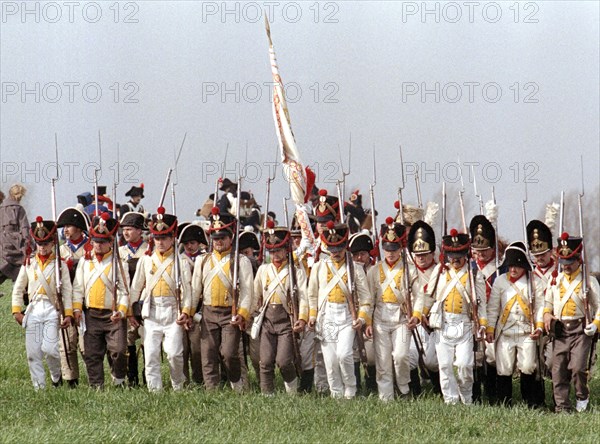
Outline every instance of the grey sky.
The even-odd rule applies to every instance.
[[[24,201],[30,217],[50,214],[48,162],[53,162],[54,132],[58,133],[63,178],[58,184],[58,206],[74,205],[76,194],[91,189],[91,162],[97,161],[97,131],[103,131],[103,184],[111,185],[117,142],[121,146],[119,202],[132,184],[145,183],[147,210],[156,208],[166,171],[185,132],[189,133],[179,169],[178,210],[181,219],[190,219],[214,187],[215,171],[229,142],[228,171],[233,179],[234,162],[243,162],[246,140],[249,147],[251,189],[263,204],[266,178],[276,142],[270,102],[268,44],[258,6],[272,9],[271,30],[281,74],[288,88],[289,109],[298,145],[305,163],[316,166],[318,185],[333,192],[339,144],[345,153],[352,132],[352,172],[347,187],[360,187],[367,207],[373,146],[377,156],[377,206],[382,218],[392,213],[400,178],[398,145],[402,143],[407,171],[420,164],[424,201],[439,195],[442,180],[448,180],[449,205],[455,205],[458,155],[462,165],[470,217],[476,210],[468,163],[473,161],[478,185],[486,201],[494,184],[499,207],[501,235],[513,240],[521,237],[520,206],[526,174],[529,180],[528,218],[543,217],[543,205],[558,197],[561,189],[575,191],[579,186],[579,155],[585,156],[586,210],[598,213],[599,161],[599,2],[430,2],[425,16],[422,2],[265,2],[247,3],[199,2],[27,2],[28,13],[23,15],[23,2],[2,2],[0,73],[2,84],[0,154],[3,192],[14,182],[23,182],[30,191]],[[287,187],[279,168],[271,207],[281,215],[281,200]],[[566,228],[576,232],[575,200],[569,201]],[[414,177],[409,175],[405,198],[416,204]]]

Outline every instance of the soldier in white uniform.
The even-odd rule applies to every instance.
[[[434,303],[429,312],[429,327],[435,329],[433,333],[439,365],[441,390],[446,404],[456,404],[460,401],[467,405],[473,402],[474,339],[482,340],[487,326],[485,291],[485,284],[482,275],[472,276],[468,259],[470,244],[469,234],[460,234],[453,228],[449,235],[442,237],[442,248],[448,263],[443,262],[436,266],[428,285],[427,298],[433,298]],[[470,282],[475,281],[474,287]],[[455,377],[454,366],[457,372]]]
[[[326,243],[330,256],[320,260],[313,266],[309,283],[308,292],[310,312],[309,326],[316,329],[321,339],[321,347],[331,396],[335,398],[343,397],[350,399],[356,395],[356,379],[354,373],[353,346],[356,333],[362,334],[363,326],[371,324],[372,298],[367,287],[365,274],[360,266],[354,267],[354,263],[347,263],[348,226],[344,224],[339,224],[329,221],[321,236],[322,243]],[[355,318],[351,315],[355,308],[348,305],[357,303],[359,307]],[[356,288],[357,302],[351,291],[350,283]],[[354,273],[349,273],[349,267],[354,268]]]
[[[411,266],[415,268],[418,279],[418,293],[413,293],[413,307],[417,308],[416,294],[423,294],[424,299],[426,290],[436,263],[434,255],[436,247],[435,234],[433,228],[425,222],[418,220],[412,225],[408,234],[408,249],[413,262]],[[433,386],[435,394],[440,392],[438,364],[433,337],[427,329],[427,316],[427,311],[424,307],[430,307],[434,301],[430,299],[426,301],[423,299],[423,314],[416,310],[415,315],[421,320],[423,325],[419,325],[416,330],[423,346],[423,363]],[[419,352],[415,343],[414,335],[411,341],[410,355],[411,385],[416,386],[415,381],[419,381],[418,369],[419,363]]]
[[[498,373],[497,386],[499,401],[508,406],[512,406],[512,378],[515,371],[515,364],[521,375],[521,391],[524,401],[531,407],[541,407],[535,392],[540,383],[536,383],[537,354],[537,341],[542,335],[544,302],[543,291],[536,291],[532,289],[533,297],[531,296],[528,281],[531,275],[531,266],[528,260],[525,245],[521,242],[513,242],[505,251],[505,257],[502,265],[508,269],[507,273],[501,275],[495,280],[487,307],[488,323],[486,338],[488,343],[495,343],[496,360]]]
[[[87,214],[74,207],[69,207],[62,211],[58,217],[57,222],[57,228],[62,228],[65,239],[64,243],[60,245],[60,255],[67,265],[69,270],[71,284],[73,283],[78,263],[85,255],[87,251],[91,251],[91,245],[87,234],[89,229],[89,220]],[[77,386],[79,381],[78,348],[84,358],[84,350],[83,335],[79,333],[78,327],[74,321],[66,330],[67,334],[68,356],[68,363],[63,341],[60,341],[61,364],[63,380],[73,388]]]
[[[395,221],[389,216],[381,227],[380,236],[384,259],[369,270],[367,277],[369,289],[374,301],[373,325],[367,328],[367,336],[373,336],[376,357],[377,379],[379,398],[383,401],[393,400],[395,385],[403,399],[410,395],[410,372],[409,353],[411,338],[411,331],[418,323],[418,319],[407,312],[409,292],[406,281],[408,272],[408,283],[418,300],[418,283],[415,270],[409,268],[402,258],[402,250],[406,243],[407,234],[405,226]]]
[[[138,187],[133,185],[124,195],[131,198],[127,203],[120,205],[120,213],[121,217],[129,212],[144,213],[144,208],[140,201],[144,198],[144,185],[143,183]]]
[[[590,393],[588,381],[589,372],[588,363],[593,337],[597,332],[600,325],[600,288],[597,280],[584,275],[582,257],[583,241],[581,237],[571,237],[565,231],[558,240],[557,251],[562,270],[547,288],[545,298],[544,321],[545,328],[548,332],[553,331],[555,336],[553,354],[552,380],[556,412],[568,412],[573,408],[569,397],[572,382],[574,386],[576,398],[576,411],[581,412],[586,410],[589,403]],[[588,290],[586,299],[584,289]]]
[[[46,376],[43,363],[45,357],[53,385],[57,388],[61,383],[61,366],[59,348],[61,337],[59,327],[65,330],[72,322],[72,289],[67,266],[59,259],[62,290],[61,297],[65,316],[60,320],[59,301],[57,297],[56,268],[57,261],[55,253],[57,239],[55,222],[45,221],[39,215],[31,225],[30,233],[37,246],[37,251],[34,256],[26,258],[25,263],[21,268],[13,287],[12,300],[12,314],[17,323],[25,329],[27,358],[32,382],[36,390],[46,388]],[[26,292],[29,296],[29,304],[24,313],[21,312]]]
[[[236,231],[236,221],[230,214],[222,214],[216,206],[212,211],[209,231],[212,241],[213,251],[197,258],[195,263],[192,282],[194,308],[199,302],[202,307],[201,336],[201,350],[204,385],[209,390],[214,390],[219,387],[221,380],[220,366],[222,358],[229,382],[235,391],[240,392],[244,390],[244,384],[241,378],[241,367],[239,349],[241,334],[246,322],[249,318],[253,291],[253,280],[252,267],[248,258],[240,254],[239,259],[238,282],[233,283],[233,276],[235,255],[232,251],[233,235]],[[234,304],[234,293],[238,290],[237,308]]]
[[[144,326],[145,371],[148,388],[152,392],[162,390],[161,365],[161,344],[167,356],[173,390],[181,390],[185,381],[183,370],[183,329],[188,328],[194,313],[192,302],[190,282],[191,276],[187,263],[180,260],[176,251],[176,240],[177,220],[175,215],[166,214],[164,207],[159,207],[149,226],[155,245],[155,249],[151,256],[146,255],[139,261],[131,290],[131,303],[139,301],[143,303],[141,310]],[[132,319],[132,326],[136,326],[137,322]]]
[[[259,314],[254,318],[253,337],[260,337],[260,380],[261,392],[266,395],[274,394],[275,363],[280,368],[286,390],[290,394],[296,393],[298,385],[296,366],[300,357],[297,340],[294,334],[303,331],[308,320],[308,302],[306,292],[307,283],[304,271],[300,268],[291,268],[289,261],[291,244],[289,230],[285,227],[275,227],[273,221],[269,220],[264,235],[264,248],[270,253],[271,263],[261,265],[254,280],[254,301],[252,305],[259,307]],[[294,309],[299,318],[293,320]]]
[[[77,323],[86,325],[82,329],[84,343],[86,352],[84,356],[90,387],[101,389],[104,385],[104,372],[103,363],[106,355],[110,356],[111,372],[114,385],[123,386],[126,377],[127,359],[126,354],[127,314],[129,307],[129,298],[124,288],[125,270],[120,267],[113,251],[114,238],[119,223],[104,212],[100,217],[94,217],[90,229],[90,236],[93,249],[89,256],[79,261],[73,286],[73,298],[74,316]]]
[[[125,244],[119,247],[119,255],[125,269],[128,273],[128,289],[132,282],[139,259],[144,256],[148,248],[148,242],[144,240],[143,233],[147,228],[145,221],[145,217],[142,213],[134,212],[127,212],[121,217],[120,226]],[[129,385],[134,387],[139,385],[138,357],[136,343],[140,336],[139,330],[144,327],[133,327],[128,320],[127,339],[128,361],[128,381]]]

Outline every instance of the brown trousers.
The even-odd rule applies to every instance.
[[[201,330],[200,325],[194,322],[191,330],[185,330],[183,333],[183,359],[184,363],[183,372],[185,377],[186,383],[193,382],[197,384],[203,384],[201,353]],[[190,364],[191,366],[191,381],[190,378]]]
[[[67,347],[68,345],[68,354],[65,350],[63,342],[61,337],[59,344],[61,361],[61,370],[63,379],[66,381],[74,380],[79,378],[78,348],[85,359],[83,338],[80,337],[78,327],[73,324],[66,329]],[[68,363],[67,360],[67,353],[68,355]]]
[[[232,383],[237,383],[241,378],[239,348],[241,332],[237,326],[231,325],[231,308],[227,307],[215,307],[204,305],[203,310],[203,316],[201,326],[201,353],[203,376],[206,389],[215,389],[219,387],[221,381],[220,368],[221,356],[225,367],[228,380]]]
[[[587,363],[592,342],[592,338],[583,333],[584,324],[583,319],[575,321],[564,321],[564,332],[561,338],[554,339],[554,346],[552,362],[552,376],[554,397],[556,405],[556,411],[570,411],[572,406],[569,397],[571,382],[572,381],[574,385],[576,398],[581,400],[589,398],[589,393]]]
[[[111,323],[112,310],[95,309],[91,308],[86,310],[86,330],[84,336],[84,344],[86,352],[84,357],[90,386],[95,387],[102,387],[104,384],[104,357],[108,352],[111,365],[111,373],[114,378],[118,380],[125,380],[127,372],[127,323],[125,319],[116,324]]]
[[[282,304],[271,304],[267,306],[261,330],[260,341],[260,384],[262,393],[269,394],[274,392],[275,364],[279,367],[283,378],[285,382],[291,382],[297,377],[294,361],[293,334],[289,316]]]

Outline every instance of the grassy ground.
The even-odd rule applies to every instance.
[[[398,442],[408,439],[431,442],[548,442],[597,442],[600,428],[600,417],[594,405],[600,389],[597,379],[592,380],[592,410],[582,414],[558,415],[545,411],[531,411],[521,406],[510,409],[485,406],[445,406],[440,399],[429,393],[417,401],[400,401],[383,404],[373,397],[360,397],[353,401],[335,400],[314,395],[291,398],[282,393],[272,398],[264,398],[257,391],[239,396],[228,389],[218,393],[207,393],[200,389],[191,389],[177,393],[168,390],[160,394],[150,394],[144,388],[120,390],[110,387],[100,393],[87,388],[85,374],[79,388],[72,390],[66,387],[33,392],[26,361],[23,330],[10,317],[10,285],[4,284],[0,288],[7,295],[0,299],[0,442],[75,442],[81,440],[92,443],[125,442]],[[163,373],[166,382],[167,372],[165,367]],[[519,388],[515,384],[515,396]]]

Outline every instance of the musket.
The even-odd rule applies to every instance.
[[[375,201],[374,189],[376,184],[376,167],[375,152],[373,149],[373,178],[372,182],[369,186],[370,197],[371,215],[371,233],[373,238],[373,242],[376,248],[378,253],[377,260],[380,261],[381,259],[381,254],[378,247],[379,243],[377,228],[376,220]]]
[[[556,237],[560,237],[562,235],[564,227],[564,218],[565,198],[565,194],[564,190],[562,191],[561,192],[560,200],[559,219],[559,229],[558,236]]]
[[[399,203],[398,209],[399,211],[398,216],[402,225],[406,224],[405,223],[403,209],[403,205],[402,192],[405,186],[405,179],[404,175],[403,162],[402,147],[400,144],[399,148],[400,158],[400,166],[401,182],[398,188],[397,195],[398,193],[398,205]]]
[[[350,290],[350,295],[346,295],[346,299],[348,304],[353,323],[358,319],[355,301],[357,300],[355,278],[354,262],[350,251],[346,247],[346,256],[347,276],[348,278],[347,283]],[[337,192],[340,203],[340,221],[343,225],[345,222],[345,213],[343,209],[342,190],[346,176],[350,174],[351,167],[349,162],[348,171],[344,170],[343,164],[341,164],[341,168],[342,178],[336,182]],[[362,329],[362,327],[355,335],[357,343],[360,360],[367,375],[368,375],[368,362]]]
[[[112,296],[112,307],[113,315],[115,315],[117,311],[118,305],[117,284],[118,280],[118,272],[120,260],[119,249],[119,233],[117,228],[113,243],[113,250],[112,279],[113,283]],[[118,222],[116,212],[117,187],[120,181],[119,171],[120,167],[119,162],[119,146],[117,143],[117,166],[114,178],[112,198],[113,202],[113,216]]]
[[[460,166],[460,158],[458,161],[460,174],[461,188],[460,188],[458,193],[459,197],[459,201],[461,213],[461,217],[463,229],[463,233],[468,233],[465,215],[464,201],[464,197],[463,197],[465,190],[464,182],[462,172],[462,170]]]
[[[178,315],[181,315],[182,310],[181,289],[182,286],[181,269],[179,254],[178,232],[175,232],[173,249],[174,251],[174,262],[175,284],[175,295],[178,311]],[[171,185],[172,214],[176,217],[177,213],[176,206],[176,198],[175,187],[178,182],[178,176],[177,172],[178,164],[184,145],[186,139],[187,133],[185,133],[179,150],[175,158],[174,169],[174,176]]]
[[[235,220],[235,228],[234,233],[235,237],[234,260],[232,286],[232,306],[231,308],[232,320],[234,320],[238,314],[239,294],[239,265],[240,259],[239,242],[240,240],[239,231],[241,223],[240,212],[240,206],[242,182],[245,177],[245,170],[247,163],[248,144],[246,141],[246,159],[244,165],[244,174],[242,174],[242,169],[236,174],[237,192]]]
[[[94,169],[94,188],[95,208],[94,212],[96,216],[100,216],[99,206],[98,189],[98,184],[99,178],[98,176],[102,169],[102,161],[101,138],[101,133],[99,129],[98,133],[99,163],[99,167]]]
[[[498,218],[496,218],[495,227],[495,253],[496,279],[500,273],[499,267],[500,269],[499,254],[499,245],[498,222]],[[495,188],[493,185],[491,190],[492,196],[492,202],[497,209],[496,205]],[[525,196],[527,200],[527,194],[526,181],[525,183]],[[524,240],[526,244],[527,236],[525,234]]]
[[[60,318],[60,325],[64,321],[65,313],[64,302],[62,292],[61,259],[60,248],[57,235],[54,248],[55,258],[55,277],[56,295],[57,307]],[[56,175],[51,180],[51,195],[52,217],[54,222],[57,222],[56,186],[59,176],[58,149],[57,133],[55,133],[55,146],[56,168]],[[69,357],[70,349],[66,331],[64,328],[60,327],[61,336],[64,352],[68,368],[72,369],[71,363]]]
[[[216,178],[215,184],[215,188],[213,196],[213,208],[218,207],[218,193],[223,181],[226,169],[226,165],[229,143],[227,143],[223,162],[221,165],[221,172],[220,176]],[[209,245],[208,247],[210,253],[213,249],[212,243],[212,239],[209,235]]]
[[[287,204],[288,201],[291,197],[291,192],[288,191],[288,196],[283,197],[283,208],[284,226],[288,228],[289,229],[291,229],[288,213],[288,209]]]
[[[446,198],[446,184],[444,181],[442,184],[442,205],[441,226],[441,235],[442,237],[446,235],[447,233],[447,219]],[[441,252],[441,247],[440,250]]]
[[[265,208],[263,222],[262,227],[263,235],[267,227],[268,216],[269,210],[270,194],[271,184],[275,179],[278,156],[279,152],[279,148],[277,144],[275,154],[276,154],[275,161],[275,167],[272,173],[267,177],[266,184]],[[265,237],[264,234],[261,238],[259,253],[258,258],[258,263],[260,264],[263,262],[264,252]]]
[[[476,178],[473,165],[471,165],[471,173],[473,178],[474,192],[476,198],[477,198],[479,206],[479,210],[480,210],[479,214],[482,215],[484,214],[484,206],[481,193],[479,193],[477,185]],[[460,165],[459,163],[459,167],[460,169]]]
[[[290,237],[288,245],[288,260],[289,266],[290,284],[288,287],[288,293],[290,298],[291,314],[290,319],[292,330],[293,339],[292,341],[296,373],[299,378],[302,373],[302,360],[300,352],[299,339],[299,334],[293,331],[294,326],[299,318],[299,306],[298,285],[295,264],[293,254],[293,250]]]
[[[419,174],[419,170],[418,165],[415,174],[415,182],[417,197],[418,207],[419,209],[423,209],[423,204],[421,191]]]
[[[531,334],[534,334],[536,330],[535,317],[535,312],[536,308],[535,303],[535,294],[533,282],[533,272],[526,269],[528,299],[528,303],[530,314],[530,322]],[[527,228],[526,203],[528,199],[527,186],[527,182],[525,182],[525,196],[522,200],[522,222],[524,241],[528,260],[529,260],[530,254],[527,238]],[[536,380],[542,380],[542,376],[541,363],[542,365],[540,338],[536,342]]]

